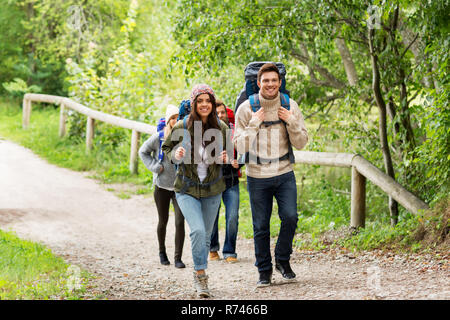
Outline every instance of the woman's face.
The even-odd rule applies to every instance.
[[[173,115],[169,120],[169,124],[171,128],[172,127],[173,128],[177,121],[178,114],[175,114],[177,115]]]
[[[197,110],[196,110],[199,116],[201,117],[202,121],[205,121],[208,117],[209,115],[212,111],[212,102],[211,102],[209,94],[204,93],[206,94],[202,94],[197,97]]]

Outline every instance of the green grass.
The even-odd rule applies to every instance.
[[[70,266],[65,263],[63,259],[55,256],[50,250],[43,246],[32,242],[19,239],[15,234],[0,230],[0,300],[19,299],[24,299],[28,300],[35,299],[82,299],[87,297],[87,284],[91,276],[87,273],[76,266]]]

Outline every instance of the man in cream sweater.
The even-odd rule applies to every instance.
[[[267,63],[261,67],[258,73],[257,83],[260,89],[258,96],[261,107],[258,111],[253,112],[248,99],[239,106],[236,116],[236,127],[233,141],[239,154],[249,154],[246,166],[247,181],[252,214],[256,263],[259,273],[258,287],[271,285],[272,273],[272,259],[270,249],[270,220],[273,204],[273,196],[277,200],[278,212],[281,222],[279,235],[275,249],[276,270],[280,272],[284,280],[291,281],[295,279],[295,275],[290,266],[289,262],[292,251],[292,244],[298,220],[297,211],[297,193],[296,182],[292,164],[288,156],[290,145],[301,150],[309,140],[303,117],[296,102],[289,98],[290,106],[289,110],[282,108],[279,90],[282,82],[279,71],[275,64]]]

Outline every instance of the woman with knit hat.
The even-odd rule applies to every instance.
[[[155,187],[154,197],[158,213],[157,235],[159,244],[159,255],[161,264],[166,265],[170,265],[166,252],[165,241],[166,231],[169,215],[170,201],[172,200],[175,213],[175,252],[174,259],[176,268],[184,268],[185,266],[181,259],[185,236],[184,219],[176,199],[173,185],[175,180],[175,169],[169,158],[161,152],[160,143],[160,139],[166,139],[171,132],[173,127],[177,121],[178,113],[178,108],[173,105],[168,105],[166,110],[165,121],[166,124],[162,132],[158,132],[152,135],[140,148],[139,154],[143,162],[148,169],[153,172],[153,183]]]
[[[216,111],[216,98],[213,89],[204,83],[193,87],[190,99],[191,105],[191,111],[188,117],[178,122],[163,144],[163,150],[173,162],[178,164],[178,168],[174,186],[177,200],[183,214],[190,228],[190,234],[192,254],[194,265],[194,285],[199,297],[209,297],[208,278],[205,272],[207,265],[211,234],[221,199],[222,193],[225,189],[225,184],[222,174],[222,164],[228,162],[228,155],[221,149],[226,145],[227,129],[226,124],[218,119]]]

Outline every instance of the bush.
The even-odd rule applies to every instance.
[[[41,87],[34,85],[28,86],[26,82],[23,80],[19,78],[15,78],[12,82],[4,83],[3,82],[3,86],[7,92],[9,92],[10,95],[15,98],[21,98],[27,93],[38,93],[42,91]]]

